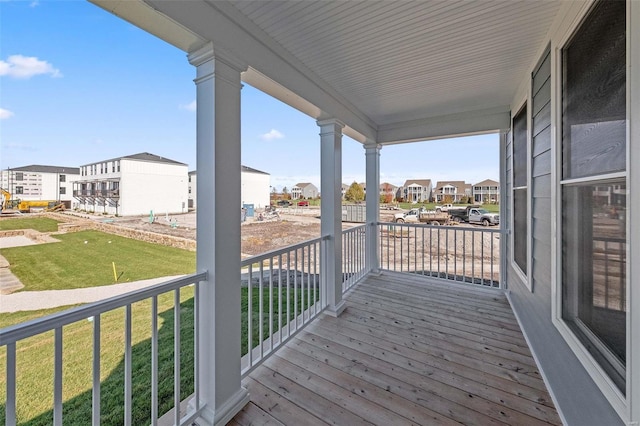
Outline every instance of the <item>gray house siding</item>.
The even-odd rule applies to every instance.
[[[551,202],[551,116],[550,53],[547,49],[532,74],[531,171],[530,199],[531,205],[531,234],[530,272],[532,276],[532,292],[512,269],[511,238],[507,238],[507,270],[509,297],[545,379],[550,386],[559,410],[567,425],[616,425],[622,422],[552,323],[551,252],[552,237]],[[506,193],[508,197],[506,229],[512,229],[511,216],[512,204],[511,159],[511,138],[509,138],[506,160],[507,176]]]

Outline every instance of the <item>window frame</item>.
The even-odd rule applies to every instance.
[[[630,66],[631,38],[636,37],[636,45],[640,45],[640,30],[630,31],[632,27],[630,23],[635,19],[635,24],[640,24],[640,7],[633,9],[629,6],[634,2],[626,2],[627,24],[626,59],[627,100],[626,171],[593,176],[563,179],[562,149],[563,135],[563,87],[564,73],[562,57],[563,49],[570,43],[598,0],[591,0],[582,5],[575,20],[568,26],[561,36],[551,42],[551,110],[552,122],[556,123],[551,135],[551,161],[552,165],[551,186],[551,219],[555,229],[552,235],[551,256],[552,261],[551,288],[552,296],[551,311],[553,324],[613,408],[624,421],[629,421],[631,403],[640,404],[638,393],[640,386],[640,380],[633,378],[632,373],[640,367],[640,361],[634,361],[631,357],[633,343],[630,337],[638,331],[632,327],[632,307],[640,307],[640,292],[634,296],[630,293],[633,277],[631,272],[633,264],[640,261],[640,255],[633,256],[633,237],[630,226],[634,216],[640,214],[640,204],[633,202],[634,189],[631,178],[632,134],[629,130],[632,110],[630,100],[632,91]],[[626,178],[628,200],[626,214],[627,262],[626,266],[627,326],[627,337],[626,396],[621,393],[613,381],[571,329],[563,317],[563,261],[562,190],[564,186],[584,182],[599,182],[622,177]],[[636,338],[634,349],[637,354],[640,347],[640,343]],[[637,155],[633,158],[640,159],[640,148],[636,147]],[[636,104],[640,96],[636,95]],[[635,88],[640,89],[640,84]],[[638,111],[640,105],[636,105]]]
[[[510,134],[511,140],[511,150],[510,154],[511,158],[511,208],[510,221],[512,228],[510,235],[510,247],[509,260],[512,269],[529,290],[533,291],[531,275],[530,273],[531,263],[530,255],[531,251],[531,166],[531,89],[529,84],[529,86],[523,100],[517,104],[519,106],[511,118],[511,130]],[[515,259],[515,190],[526,188],[526,212],[527,226],[526,249],[527,270],[523,271],[517,263]],[[526,123],[526,186],[515,186],[515,164],[514,151],[515,145],[514,120],[521,112],[526,107],[526,115],[525,119]]]

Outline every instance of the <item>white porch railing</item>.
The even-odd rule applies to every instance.
[[[198,402],[198,343],[197,306],[200,282],[207,279],[206,273],[190,275],[154,286],[5,328],[0,335],[0,347],[6,347],[6,388],[5,425],[17,424],[17,367],[21,353],[30,349],[17,350],[17,346],[23,343],[29,347],[29,339],[36,338],[44,333],[53,332],[53,389],[52,420],[45,423],[62,425],[64,408],[63,393],[63,368],[81,369],[85,367],[73,364],[73,356],[65,357],[65,350],[72,346],[63,346],[64,327],[89,327],[92,332],[92,345],[85,350],[92,351],[91,380],[91,395],[85,395],[91,407],[85,422],[96,425],[100,424],[103,413],[101,409],[101,393],[105,386],[105,380],[101,375],[101,355],[104,351],[101,338],[101,319],[115,310],[124,308],[124,320],[122,333],[124,337],[123,360],[124,388],[121,392],[124,398],[122,418],[116,422],[124,425],[139,424],[157,424],[158,418],[173,408],[173,420],[176,425],[190,424],[200,413],[202,407],[196,406],[194,411],[181,418],[179,406],[182,400],[194,392]],[[132,326],[140,327],[140,309],[146,309],[140,302],[150,303],[150,311],[145,322],[148,327],[145,333],[150,334],[150,344],[132,346]],[[159,326],[158,298],[173,295],[173,327]],[[140,419],[140,398],[133,390],[142,387],[150,391],[150,400],[141,403],[148,408]],[[133,360],[134,356],[138,365],[143,357],[150,366],[150,378],[139,371],[133,371]],[[173,396],[159,395],[159,384],[160,380],[170,380],[173,384]],[[181,387],[181,375],[185,374],[185,358],[190,360],[188,368],[193,371],[193,378],[185,388]],[[194,283],[193,298],[188,294],[185,300],[181,299],[181,290]],[[182,337],[187,341],[193,339],[193,345],[183,345]],[[172,378],[170,370],[166,368],[168,362],[173,364]],[[131,316],[134,310],[137,319],[134,323]],[[165,344],[172,340],[173,350]],[[159,371],[163,367],[163,377],[159,379]],[[112,380],[119,388],[119,378]],[[132,413],[135,404],[136,416]],[[186,336],[185,331],[193,335]]]
[[[199,400],[197,345],[199,332],[197,305],[200,282],[207,278],[205,273],[188,276],[148,288],[3,329],[0,338],[0,347],[6,347],[6,424],[16,424],[17,359],[21,352],[17,347],[23,341],[48,332],[53,335],[53,401],[51,415],[55,425],[62,424],[63,408],[63,368],[63,327],[80,323],[92,333],[92,359],[91,363],[92,387],[86,396],[91,408],[92,424],[99,424],[104,413],[101,409],[101,393],[104,389],[104,378],[101,374],[101,319],[117,308],[125,311],[122,332],[124,339],[124,351],[122,365],[124,383],[118,392],[124,395],[122,424],[155,423],[161,415],[171,416],[176,425],[185,425],[195,419],[204,407],[199,406],[181,418],[180,405],[193,393],[196,405]],[[241,281],[242,301],[241,372],[244,377],[285,342],[321,313],[327,306],[326,291],[320,284],[320,258],[326,255],[326,238],[318,238],[242,260]],[[368,235],[371,231],[379,233],[379,265],[381,269],[413,273],[498,288],[500,280],[500,229],[450,227],[415,224],[378,223],[373,225],[363,225],[342,231],[342,288],[345,293],[367,274],[366,256]],[[146,309],[144,325],[150,335],[147,349],[138,353],[132,342],[132,324],[139,325],[133,318],[140,318],[140,309]],[[158,297],[173,299],[171,315],[166,319],[174,325],[158,328]],[[150,377],[140,382],[132,360],[141,356],[150,359]],[[159,396],[158,386],[159,376],[171,382],[174,391]],[[172,363],[172,374],[160,373],[159,364]],[[149,407],[142,419],[135,412],[140,406]],[[170,352],[169,361],[162,359],[162,352]],[[195,283],[191,299],[191,290],[184,287]],[[159,338],[162,331],[166,332],[166,339]],[[173,348],[167,351],[167,340]]]
[[[343,281],[342,288],[344,293],[352,287],[368,272],[366,269],[366,245],[367,237],[366,233],[367,225],[359,225],[359,226],[342,231],[342,269]]]
[[[500,229],[488,228],[472,228],[453,226],[436,226],[419,224],[379,223],[379,259],[381,269],[418,274],[486,286],[500,287]]]
[[[323,242],[322,238],[318,238],[242,260],[242,287],[243,297],[242,316],[241,365],[243,378],[270,354],[306,324],[316,317],[326,306],[323,290],[320,285],[320,259]]]

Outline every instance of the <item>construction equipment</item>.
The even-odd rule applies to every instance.
[[[0,212],[2,212],[6,210],[10,207],[11,193],[4,189],[0,188],[0,197],[1,195],[0,202]]]
[[[65,204],[64,203],[60,203],[52,207],[45,209],[45,211],[50,212],[60,211],[64,211],[66,208]]]
[[[31,212],[32,209],[46,210],[54,207],[60,203],[54,200],[23,200],[19,202],[17,207],[20,212],[25,213]]]

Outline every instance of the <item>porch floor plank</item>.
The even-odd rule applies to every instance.
[[[506,424],[561,425],[559,418],[505,296],[497,291],[406,274],[387,273],[366,278],[345,296],[346,309],[338,319],[323,314],[300,332],[242,381],[252,400],[234,419],[235,424],[275,425],[320,424],[434,425],[463,424],[499,425]]]

